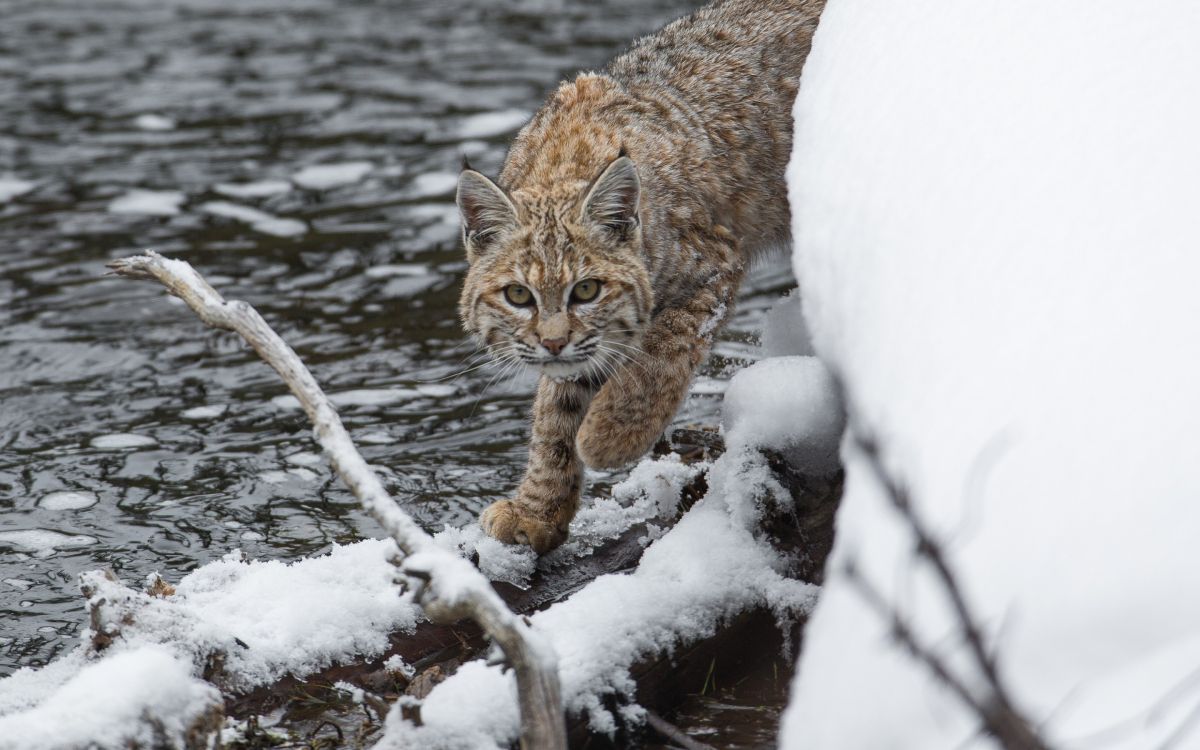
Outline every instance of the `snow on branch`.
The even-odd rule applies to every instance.
[[[557,658],[552,648],[529,624],[509,610],[483,575],[465,560],[440,547],[395,503],[354,445],[335,410],[307,367],[252,306],[242,301],[226,301],[190,264],[148,251],[142,255],[119,259],[108,263],[114,274],[128,278],[159,281],[171,294],[183,300],[208,326],[240,334],[283,379],[313,424],[315,438],[327,454],[334,469],[369,514],[388,532],[404,555],[396,561],[406,584],[416,587],[416,599],[432,621],[447,622],[470,616],[499,646],[516,673],[521,719],[521,747],[526,748],[566,748],[566,732],[557,667]]]

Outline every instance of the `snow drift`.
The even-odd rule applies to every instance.
[[[1140,4],[1075,0],[968,3],[937,0],[833,2],[822,19],[796,105],[796,139],[789,171],[797,273],[816,350],[843,382],[855,433],[878,441],[887,471],[910,488],[918,513],[943,541],[1020,706],[1055,746],[1096,748],[1198,745],[1200,729],[1188,723],[1200,700],[1200,547],[1200,387],[1200,44],[1200,5],[1177,0]],[[946,662],[958,669],[966,660],[946,598],[858,451],[846,440],[847,485],[829,577],[807,635],[781,744],[790,748],[939,748],[987,746],[977,720],[889,637],[889,627],[866,604],[845,570],[850,561]]]

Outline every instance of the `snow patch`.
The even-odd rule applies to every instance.
[[[0,748],[54,750],[70,750],[83,747],[119,750],[130,747],[184,747],[187,730],[200,718],[222,709],[223,702],[217,689],[192,675],[192,665],[163,647],[147,645],[116,654],[108,658],[81,666],[78,672],[51,690],[44,686],[37,692],[46,693],[29,710],[0,716]],[[38,673],[22,670],[4,682],[20,681]],[[158,725],[152,726],[144,720],[146,716],[156,717]]]

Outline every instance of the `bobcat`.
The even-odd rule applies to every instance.
[[[465,165],[456,191],[469,267],[459,305],[464,326],[497,358],[540,368],[526,473],[514,499],[495,502],[480,515],[484,531],[504,542],[527,544],[541,554],[562,544],[580,499],[584,466],[612,469],[637,459],[654,444],[677,410],[720,325],[730,314],[747,257],[756,249],[787,241],[790,229],[784,170],[791,151],[792,103],[824,0],[719,0],[637,42],[602,73],[585,73],[561,85],[517,136],[496,183]]]

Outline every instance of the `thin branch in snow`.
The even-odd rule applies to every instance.
[[[226,301],[190,264],[149,251],[142,255],[119,259],[108,263],[114,274],[134,279],[155,280],[184,302],[209,326],[239,333],[284,380],[314,425],[314,436],[325,451],[336,473],[348,486],[365,510],[382,526],[404,554],[400,570],[417,590],[415,598],[433,622],[450,622],[470,616],[500,647],[515,670],[520,704],[522,749],[566,749],[566,730],[555,654],[546,641],[506,606],[488,582],[469,562],[435,545],[431,537],[396,504],[352,442],[332,404],[298,356],[249,304],[241,301]]]
[[[1033,724],[1018,709],[997,667],[995,655],[988,645],[940,542],[916,513],[907,488],[885,468],[877,441],[852,427],[855,443],[894,509],[899,513],[916,541],[916,552],[919,558],[930,565],[955,614],[964,641],[967,645],[974,665],[980,671],[979,680],[986,688],[986,695],[979,696],[967,688],[963,680],[955,675],[941,658],[921,643],[898,610],[892,605],[867,581],[853,564],[846,565],[845,573],[870,607],[891,623],[893,634],[899,642],[977,713],[985,730],[1005,747],[1014,750],[1045,750],[1049,747],[1036,731]]]
[[[651,711],[646,711],[646,724],[657,733],[684,750],[716,750],[712,746],[693,739],[677,727]]]

